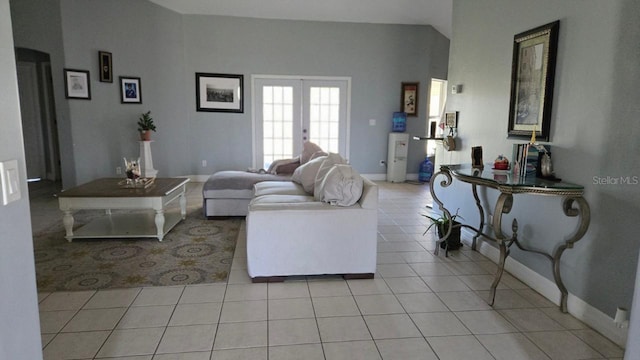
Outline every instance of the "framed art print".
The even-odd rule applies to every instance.
[[[222,112],[243,113],[243,75],[204,73],[196,73],[196,110],[207,112]]]
[[[90,82],[90,75],[89,71],[83,70],[68,69],[64,69],[65,91],[65,97],[68,99],[82,99],[89,100],[91,99]]]
[[[120,83],[121,103],[125,104],[138,104],[142,103],[141,90],[141,79],[138,77],[120,77]]]
[[[516,35],[514,40],[508,133],[509,138],[529,138],[534,130],[537,138],[543,141],[549,141],[549,133],[550,127],[558,40],[559,20]]]
[[[417,116],[417,112],[418,106],[417,102],[418,100],[418,92],[419,82],[411,83],[402,82],[401,104],[401,108],[403,112],[407,113],[408,116]]]
[[[100,80],[102,82],[106,82],[111,83],[113,82],[112,69],[112,53],[104,51],[99,51],[99,58]]]

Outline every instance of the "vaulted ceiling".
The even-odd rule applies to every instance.
[[[397,24],[430,25],[449,39],[451,35],[452,0],[151,0],[152,2],[182,14],[218,15],[274,19],[281,19],[368,23]]]

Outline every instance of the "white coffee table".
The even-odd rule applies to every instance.
[[[102,178],[64,191],[58,194],[59,207],[63,214],[63,222],[66,232],[65,238],[69,241],[79,238],[136,238],[155,237],[160,241],[177,223],[186,218],[186,183],[190,180],[186,178],[156,178],[152,185],[146,188],[134,188],[126,187],[121,184],[123,178]],[[73,212],[81,210],[97,210],[105,210],[105,216],[100,217],[77,229],[73,229],[74,221]],[[112,214],[111,209],[146,209],[155,211]],[[167,211],[167,206],[178,199],[179,211]]]

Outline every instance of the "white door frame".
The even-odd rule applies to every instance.
[[[345,152],[346,150],[345,156],[348,162],[350,155],[350,126],[351,104],[351,77],[314,76],[278,75],[253,74],[251,77],[251,95],[252,141],[252,167],[257,167],[256,151],[255,147],[257,138],[256,129],[256,106],[258,106],[257,100],[255,96],[255,84],[256,80],[313,80],[336,81],[344,81],[347,83],[346,112],[346,117]]]

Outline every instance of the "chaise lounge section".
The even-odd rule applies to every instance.
[[[295,181],[277,182],[268,181],[254,184],[254,196],[249,205],[247,219],[247,258],[248,272],[253,282],[282,281],[286,276],[337,274],[349,278],[372,278],[376,272],[377,242],[378,190],[376,183],[361,177],[347,164],[330,164],[330,160],[321,158],[299,169],[313,173],[314,187],[307,181],[313,177],[307,174],[296,178],[296,172],[291,178]],[[308,180],[299,184],[300,177]]]

